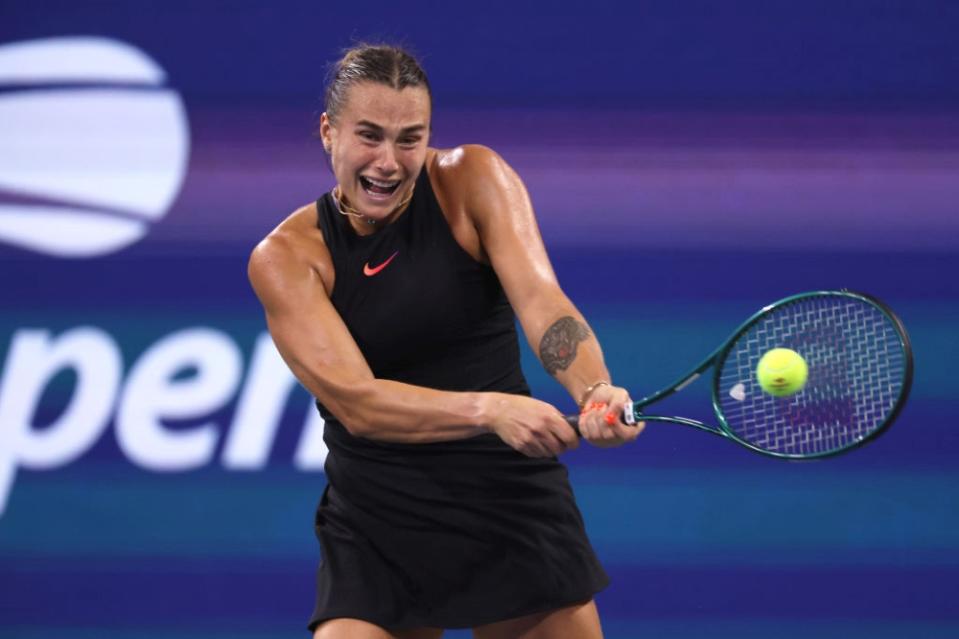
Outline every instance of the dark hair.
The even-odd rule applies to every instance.
[[[411,86],[423,86],[429,95],[432,110],[432,94],[427,77],[419,63],[409,52],[397,46],[360,43],[344,52],[343,57],[335,64],[331,70],[325,96],[325,110],[330,120],[335,120],[345,100],[348,89],[356,83],[367,81],[384,84],[398,90]]]

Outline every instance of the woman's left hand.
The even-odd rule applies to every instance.
[[[588,397],[579,416],[579,430],[585,440],[597,447],[615,447],[634,441],[645,428],[645,422],[639,422],[633,425],[623,423],[622,418],[626,404],[630,401],[628,393],[624,388],[604,384],[596,388]]]

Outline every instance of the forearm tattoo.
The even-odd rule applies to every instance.
[[[560,370],[566,370],[576,358],[578,343],[587,340],[591,335],[589,328],[569,315],[559,319],[546,330],[541,340],[539,348],[539,356],[545,369],[550,375],[555,376]]]

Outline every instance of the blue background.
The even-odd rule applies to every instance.
[[[591,537],[614,582],[598,599],[607,637],[951,637],[959,635],[956,434],[959,297],[959,185],[959,6],[948,2],[741,2],[446,3],[182,2],[4,2],[0,7],[0,44],[60,35],[98,35],[130,43],[155,58],[185,102],[191,131],[190,169],[173,209],[142,241],[109,256],[83,260],[55,258],[0,244],[0,363],[18,329],[37,327],[57,332],[95,325],[120,345],[126,372],[151,345],[184,327],[211,327],[235,341],[247,365],[265,324],[244,276],[248,250],[285,215],[332,187],[319,144],[310,137],[328,62],[354,40],[388,38],[420,52],[434,88],[434,145],[485,142],[503,154],[527,181],[559,279],[600,337],[615,380],[641,396],[688,371],[761,305],[801,290],[849,288],[878,295],[900,313],[915,343],[916,377],[911,401],[896,425],[874,444],[846,457],[806,464],[781,463],[689,429],[652,423],[636,446],[607,452],[583,448],[565,456]],[[322,472],[297,470],[292,463],[310,401],[299,389],[288,400],[265,468],[242,472],[223,467],[220,454],[239,399],[168,426],[175,430],[213,422],[222,436],[211,463],[185,472],[151,472],[126,459],[109,424],[95,444],[72,462],[44,470],[20,469],[0,523],[0,637],[256,638],[305,635],[318,552],[312,533],[312,512],[325,483]],[[46,390],[34,424],[38,431],[54,421],[70,397],[73,379],[65,372]],[[536,394],[570,411],[572,404],[525,350],[524,365]],[[704,418],[710,415],[706,384],[691,386],[663,411]]]

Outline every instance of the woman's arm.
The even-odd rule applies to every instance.
[[[501,281],[531,346],[546,370],[560,382],[577,402],[588,400],[592,404],[603,405],[603,410],[587,412],[579,421],[584,438],[601,445],[612,445],[634,440],[642,428],[627,427],[618,419],[628,398],[626,391],[612,385],[599,343],[583,317],[560,288],[543,244],[529,197],[521,180],[500,156],[484,146],[463,147],[462,170],[469,175],[469,186],[466,196],[467,208],[479,234],[482,245]]]

